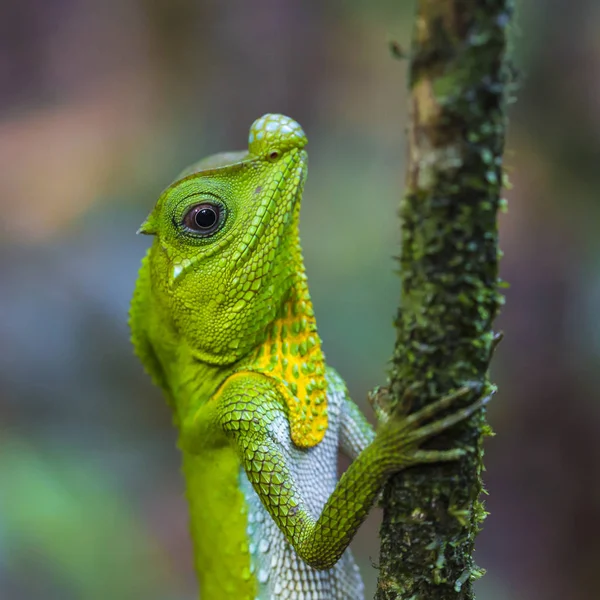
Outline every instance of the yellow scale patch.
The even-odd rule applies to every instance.
[[[313,309],[307,290],[300,297],[286,304],[282,316],[277,319],[270,328],[267,338],[260,348],[250,370],[262,373],[274,379],[288,406],[291,435],[294,444],[300,447],[313,447],[323,439],[328,425],[327,406],[327,385],[325,377],[325,361],[316,327]]]

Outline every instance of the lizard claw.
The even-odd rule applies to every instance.
[[[409,466],[424,463],[442,462],[457,460],[464,456],[469,450],[462,448],[456,448],[445,450],[435,450],[421,449],[421,445],[432,438],[449,429],[456,424],[467,419],[481,409],[489,402],[496,390],[492,388],[489,394],[479,398],[470,404],[432,422],[424,423],[451,406],[466,395],[481,388],[481,384],[474,384],[461,387],[456,391],[424,407],[418,411],[407,416],[391,417],[378,434],[383,451],[387,456],[394,471]]]

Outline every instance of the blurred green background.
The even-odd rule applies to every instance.
[[[139,262],[149,241],[134,234],[163,188],[183,167],[208,153],[245,147],[249,124],[264,112],[282,112],[300,120],[309,138],[310,171],[302,213],[301,231],[316,312],[328,359],[346,378],[353,395],[366,411],[365,391],[383,381],[393,342],[392,320],[400,291],[393,258],[399,247],[396,212],[404,178],[407,63],[390,58],[388,41],[409,45],[414,4],[400,1],[246,0],[209,1],[179,0],[4,0],[0,5],[0,598],[4,600],[190,600],[196,597],[182,481],[168,409],[134,358],[128,341],[127,310]],[[489,572],[477,587],[485,600],[597,599],[600,527],[599,436],[600,268],[600,4],[593,0],[522,0],[514,32],[515,59],[523,73],[518,103],[512,106],[506,162],[514,188],[508,193],[510,209],[501,219],[502,274],[511,284],[498,327],[506,331],[492,370],[501,390],[488,413],[498,436],[486,442],[489,517],[477,544],[477,562]],[[352,544],[370,591],[376,580],[378,514],[373,515]]]

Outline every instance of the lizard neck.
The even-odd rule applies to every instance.
[[[312,447],[321,441],[327,428],[327,391],[325,375],[325,360],[317,330],[313,307],[310,297],[303,265],[301,259],[297,262],[300,266],[294,277],[294,282],[275,319],[267,328],[265,339],[251,355],[248,366],[244,369],[262,373],[274,379],[284,398],[287,406],[292,439],[298,447]]]

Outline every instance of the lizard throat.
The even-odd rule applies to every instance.
[[[306,448],[314,446],[322,440],[325,434],[328,422],[327,411],[327,386],[325,376],[325,361],[316,327],[316,321],[304,273],[301,274],[288,299],[283,305],[278,316],[268,329],[265,341],[259,346],[246,370],[258,372],[274,379],[287,405],[292,439],[295,445]]]

